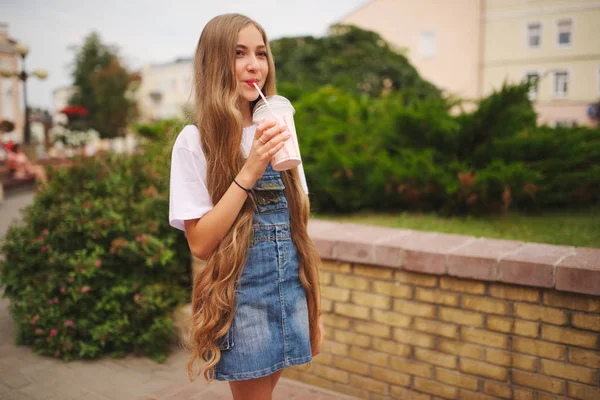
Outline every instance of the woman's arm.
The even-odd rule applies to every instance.
[[[232,182],[229,188],[217,204],[206,214],[202,218],[187,220],[184,221],[186,234],[189,246],[191,251],[194,256],[200,259],[206,259],[218,245],[223,238],[227,233],[233,224],[241,208],[245,202],[248,194]],[[240,172],[236,178],[237,182],[246,188],[251,188],[254,184],[251,179],[243,177]]]
[[[190,249],[193,255],[200,259],[207,259],[229,231],[247,198],[248,194],[233,182],[215,206],[201,218],[186,220],[184,221],[186,235]],[[275,153],[283,147],[285,140],[289,138],[289,134],[281,134],[286,130],[285,126],[278,124],[274,119],[260,124],[257,128],[252,146],[246,163],[235,179],[241,185],[247,189],[251,189],[264,172],[269,161]]]

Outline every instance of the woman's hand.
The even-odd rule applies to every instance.
[[[284,146],[284,142],[291,136],[289,132],[286,132],[287,128],[284,124],[280,124],[276,119],[265,119],[257,126],[256,131],[250,152],[245,164],[237,177],[239,182],[247,188],[253,187],[255,183],[263,174],[269,162],[276,153]]]

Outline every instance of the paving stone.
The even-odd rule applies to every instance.
[[[56,395],[57,393],[54,387],[50,387],[36,384],[32,384],[19,389],[19,391],[23,393],[28,395],[37,400],[47,400]]]
[[[4,400],[35,400],[34,398],[28,395],[17,390],[13,390],[3,393],[1,399]]]
[[[22,374],[12,372],[14,373],[9,373],[3,374],[0,378],[1,382],[11,388],[16,389],[32,384],[31,381]]]

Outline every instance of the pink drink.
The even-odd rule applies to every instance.
[[[284,147],[275,154],[271,160],[272,168],[277,171],[282,171],[291,169],[301,164],[301,158],[300,153],[293,116],[295,111],[289,100],[282,96],[276,95],[268,98],[269,106],[266,105],[263,99],[258,102],[254,108],[253,115],[253,123],[258,124],[264,119],[269,117],[273,117],[277,119],[279,123],[287,127],[286,131],[290,133],[291,137],[284,142]]]

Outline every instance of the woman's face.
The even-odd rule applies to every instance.
[[[269,70],[267,49],[260,32],[253,24],[248,25],[239,32],[236,48],[236,61],[235,68],[236,76],[241,93],[241,97],[245,100],[249,102],[256,100],[259,95],[253,83],[257,84],[260,89],[265,83]]]

